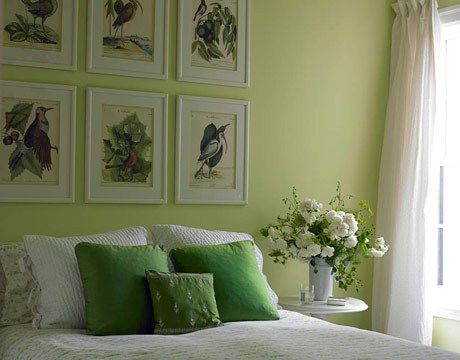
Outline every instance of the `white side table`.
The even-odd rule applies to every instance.
[[[346,306],[339,306],[327,305],[325,301],[316,301],[311,304],[307,305],[301,305],[298,296],[289,296],[287,297],[280,297],[279,302],[283,309],[292,311],[307,315],[324,320],[327,315],[334,314],[351,313],[364,311],[368,309],[368,305],[363,301],[359,299],[349,297]]]

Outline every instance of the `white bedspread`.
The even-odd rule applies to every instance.
[[[280,311],[282,319],[278,321],[262,322],[243,322],[227,324],[221,327],[178,336],[164,336],[154,335],[93,337],[85,335],[84,331],[55,329],[45,330],[34,330],[29,325],[11,326],[0,330],[0,359],[7,360],[50,360],[103,359],[120,360],[143,359],[313,359],[355,360],[364,359],[443,359],[460,359],[460,354],[451,353],[367,331],[335,325],[288,311]]]

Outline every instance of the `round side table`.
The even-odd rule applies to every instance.
[[[327,305],[325,301],[315,301],[311,304],[307,305],[301,305],[298,296],[288,296],[286,297],[280,297],[279,303],[283,309],[292,311],[307,315],[324,320],[327,315],[334,314],[351,313],[364,311],[368,309],[368,305],[363,301],[359,299],[353,298],[347,298],[347,304],[344,306],[339,306]]]

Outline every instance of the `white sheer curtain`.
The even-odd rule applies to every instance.
[[[440,21],[435,0],[400,0],[392,6],[397,13],[393,28],[391,66],[390,91],[381,161],[377,213],[377,233],[383,235],[391,247],[386,256],[374,262],[373,305],[373,330],[425,344],[431,344],[432,320],[428,305],[431,280],[430,272],[435,271],[430,264],[430,241],[434,241],[430,235],[431,221],[437,219],[430,216],[429,193],[435,117],[437,66],[436,56],[440,47]]]

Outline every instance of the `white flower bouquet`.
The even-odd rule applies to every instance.
[[[332,269],[332,273],[340,288],[346,290],[355,283],[357,291],[362,284],[357,275],[357,266],[362,258],[381,257],[390,249],[382,237],[374,238],[374,228],[370,221],[374,215],[367,202],[363,200],[359,202],[359,210],[346,210],[345,201],[351,199],[350,195],[342,196],[340,183],[338,183],[337,194],[329,201],[330,209],[325,211],[322,204],[313,199],[307,198],[300,200],[294,187],[292,197],[282,200],[289,207],[286,216],[277,216],[277,222],[261,229],[261,233],[269,242],[271,250],[269,254],[275,261],[284,264],[289,259],[296,259],[309,264],[315,268],[315,260],[322,258]]]

